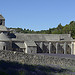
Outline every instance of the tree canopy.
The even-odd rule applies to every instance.
[[[74,39],[75,37],[75,21],[71,21],[70,23],[65,25],[66,26],[62,26],[61,23],[55,28],[50,28],[47,30],[34,31],[34,30],[27,29],[23,28],[25,29],[19,28],[8,28],[11,29],[15,30],[15,32],[20,33],[28,33],[35,34],[33,33],[42,34],[71,34]]]

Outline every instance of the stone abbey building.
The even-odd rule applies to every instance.
[[[46,53],[61,54],[75,54],[75,42],[71,36],[70,34],[31,34],[17,33],[12,33],[5,25],[5,19],[1,14],[0,17],[0,50],[9,50],[22,52],[27,53]]]

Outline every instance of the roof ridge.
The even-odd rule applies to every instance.
[[[3,41],[9,41],[11,39],[9,37],[2,32],[0,35],[0,40]]]

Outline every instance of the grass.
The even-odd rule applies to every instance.
[[[75,75],[74,73],[75,71],[75,67],[60,67],[56,66],[58,67],[52,66],[46,66],[36,65],[32,65],[22,64],[15,62],[4,61],[0,61],[0,75],[70,75],[74,74]]]

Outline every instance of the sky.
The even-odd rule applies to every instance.
[[[71,21],[75,21],[75,0],[0,0],[0,14],[2,14],[3,15],[5,19],[5,23],[6,27],[10,27],[15,28],[19,27],[19,28],[35,30],[35,31],[42,30],[48,30],[49,28],[53,28],[58,26],[61,23],[63,26],[70,23]]]

